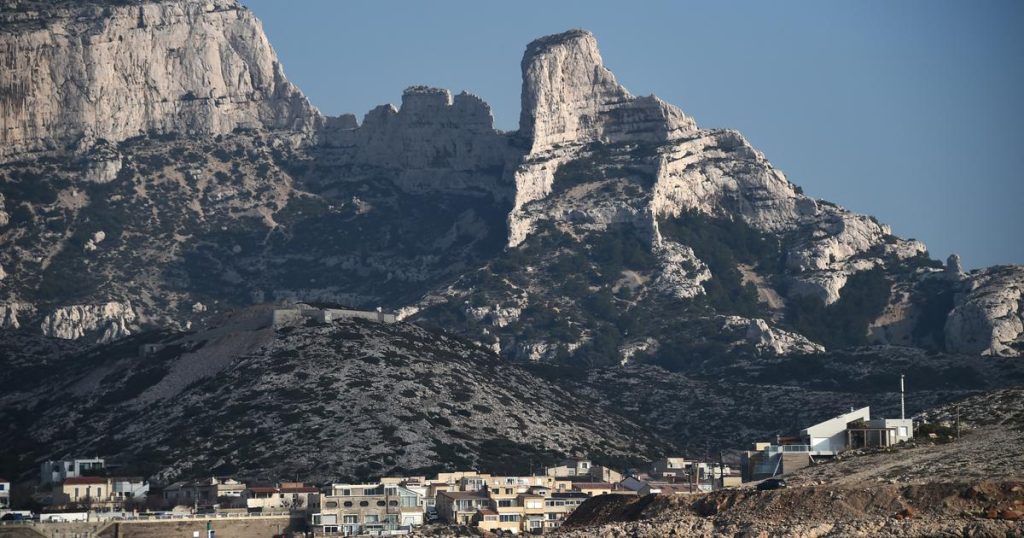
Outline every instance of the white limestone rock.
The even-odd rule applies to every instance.
[[[0,160],[29,151],[62,148],[81,141],[104,139],[115,142],[151,131],[162,133],[223,134],[240,127],[312,131],[319,121],[319,114],[286,78],[256,16],[233,0],[155,0],[137,5],[104,5],[85,2],[31,13],[0,14],[5,30],[0,36],[0,100],[0,110],[4,110],[5,128],[0,130]],[[104,163],[100,178],[109,176],[112,166]]]
[[[0,228],[8,225],[10,221],[10,215],[6,211],[5,196],[0,192]]]
[[[664,240],[655,246],[655,253],[661,263],[662,268],[660,273],[654,280],[651,287],[667,295],[675,296],[680,299],[689,299],[706,293],[702,284],[712,278],[711,272],[708,268],[693,252],[692,248],[670,241]]]
[[[958,295],[955,306],[948,316],[945,325],[946,347],[948,351],[962,353],[1003,356],[1020,356],[1024,349],[1024,266],[1014,265],[988,268],[965,275],[965,291]]]
[[[736,335],[736,341],[751,345],[762,355],[776,356],[787,355],[804,355],[822,353],[826,349],[823,345],[813,342],[803,335],[773,327],[766,320],[744,318],[737,316],[727,316],[723,318],[722,331]]]
[[[522,63],[523,85],[519,135],[529,146],[529,151],[514,174],[516,189],[513,210],[509,218],[510,233],[509,246],[517,246],[532,230],[530,222],[522,222],[521,210],[527,204],[550,194],[555,170],[572,157],[585,145],[593,142],[608,143],[640,142],[658,143],[689,135],[696,130],[695,122],[679,110],[654,96],[635,97],[617,82],[613,74],[604,66],[593,34],[583,30],[571,31],[538,39],[528,45]]]
[[[85,243],[84,248],[85,251],[89,252],[97,250],[98,244],[102,242],[106,237],[105,232],[101,230],[94,233],[92,237]]]
[[[406,191],[417,192],[474,190],[488,192],[500,198],[512,198],[511,184],[505,180],[503,170],[511,155],[508,140],[493,128],[493,119],[490,106],[477,96],[464,92],[454,96],[448,90],[423,86],[412,86],[403,93],[401,107],[397,109],[390,104],[379,106],[367,113],[361,126],[351,114],[329,119],[319,137],[321,146],[335,149],[334,157],[339,165],[384,167],[396,171],[396,183]]]
[[[41,325],[41,331],[46,336],[71,340],[77,340],[88,336],[100,343],[107,343],[131,335],[138,317],[130,303],[109,302],[104,304],[66,306],[57,309],[46,316]]]

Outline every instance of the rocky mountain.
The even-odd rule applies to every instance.
[[[877,343],[974,354],[1020,355],[1022,337],[1019,266],[964,273],[930,260],[923,243],[898,238],[876,220],[806,196],[736,131],[701,128],[679,109],[653,96],[633,97],[604,65],[593,34],[578,29],[534,41],[524,53],[520,130],[508,134],[494,130],[489,106],[477,96],[415,85],[404,93],[401,106],[381,105],[357,122],[356,116],[322,117],[287,79],[255,16],[233,0],[80,2],[7,0],[1,13],[3,158],[0,186],[0,319],[6,328],[28,327],[50,336],[108,341],[148,328],[183,328],[234,308],[278,300],[318,300],[401,309],[404,316],[455,331],[514,359],[601,364],[692,354],[698,348],[773,354],[803,353]]]
[[[0,435],[11,441],[0,459],[0,473],[19,478],[33,473],[35,461],[87,453],[103,454],[129,471],[166,479],[228,472],[254,477],[301,476],[311,480],[361,480],[382,474],[426,473],[444,469],[476,468],[515,473],[571,455],[584,455],[618,466],[634,465],[661,455],[680,452],[698,457],[747,446],[752,441],[795,432],[852,405],[871,405],[874,413],[894,417],[899,411],[898,373],[910,372],[906,407],[911,414],[951,400],[1024,383],[1024,364],[1019,361],[980,361],[972,357],[902,352],[735,359],[682,373],[642,364],[583,369],[564,366],[510,363],[486,348],[408,323],[384,324],[360,320],[273,324],[272,307],[257,306],[214,319],[206,330],[146,332],[99,345],[10,331],[0,334],[0,350],[7,358],[0,372]]]
[[[9,471],[32,468],[29,462],[66,453],[101,453],[131,468],[162,479],[222,472],[271,477],[299,475],[311,480],[368,479],[381,473],[423,473],[467,467],[511,470],[555,461],[568,454],[590,454],[623,461],[660,452],[670,446],[621,414],[500,359],[492,353],[444,335],[403,323],[386,325],[362,320],[288,326],[274,330],[268,308],[253,308],[224,319],[215,328],[195,333],[161,332],[129,337],[110,345],[52,353],[8,364],[0,374],[0,409],[4,437],[13,443],[5,448],[3,466]]]
[[[958,258],[934,261],[920,241],[899,238],[875,219],[806,195],[735,130],[703,128],[678,108],[652,96],[634,97],[605,66],[592,33],[576,30],[535,40],[524,51],[521,124],[514,133],[495,130],[489,106],[476,95],[420,86],[408,87],[399,106],[383,105],[364,114],[324,117],[288,81],[254,14],[233,0],[0,0],[0,375],[6,388],[0,409],[5,438],[24,437],[6,468],[20,471],[33,460],[90,448],[133,462],[156,462],[148,471],[173,476],[214,470],[356,477],[378,472],[536,460],[572,452],[641,457],[674,450],[692,453],[742,446],[757,437],[786,433],[855,404],[894,414],[893,380],[907,373],[912,413],[981,391],[1022,384],[1024,344],[1024,266],[1003,266],[963,272]],[[352,323],[274,331],[252,320],[272,305],[297,301],[394,310],[405,323],[387,327]],[[124,421],[133,427],[113,435],[107,426]],[[408,446],[389,457],[375,447]],[[158,344],[159,351],[139,356],[142,344]],[[297,450],[290,440],[302,440],[317,450]]]

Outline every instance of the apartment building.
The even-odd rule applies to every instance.
[[[44,462],[40,465],[40,481],[42,485],[63,483],[66,479],[99,474],[105,467],[105,460],[102,458],[77,458],[66,460],[56,460]]]
[[[311,515],[312,524],[324,533],[339,533],[346,536],[365,534],[391,533],[405,530],[423,523],[423,507],[422,496],[413,490],[398,484],[386,484],[382,482],[370,484],[332,484],[329,494],[320,495],[319,511]]]

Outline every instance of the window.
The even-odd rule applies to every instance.
[[[510,499],[503,499],[498,501],[498,506],[501,507],[511,507],[515,505],[513,503],[514,501]]]
[[[386,502],[383,500],[379,500],[377,501],[376,502],[376,506],[381,507],[386,506]]]
[[[337,514],[320,514],[320,523],[326,525],[337,525]]]
[[[389,506],[398,506],[399,504],[400,503],[396,500],[392,500],[388,501],[388,503]],[[380,504],[379,502],[378,504]]]
[[[336,526],[324,526],[323,531],[324,529],[324,533],[337,533],[338,531],[338,527]]]
[[[361,507],[365,507],[369,506],[369,502],[365,500],[359,502],[359,506]]]
[[[358,523],[358,515],[344,515],[343,518],[343,523],[348,524],[353,524]]]
[[[325,503],[325,507],[328,508],[336,508],[338,507],[338,503],[334,501],[329,501]],[[346,504],[351,504],[347,502]]]
[[[371,524],[376,524],[380,522],[379,515],[375,514],[365,514],[364,517],[364,523]]]
[[[343,505],[346,507],[351,507],[353,506],[353,502],[351,501],[344,501]],[[336,507],[336,503],[334,503],[335,505]]]
[[[501,514],[498,519],[502,522],[517,522],[520,520],[520,516],[517,514]]]
[[[397,487],[389,487],[385,488],[385,495],[391,496],[395,496],[398,495],[398,491]]]
[[[340,496],[351,496],[351,489],[342,489],[340,493]]]

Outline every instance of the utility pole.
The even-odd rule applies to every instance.
[[[960,412],[960,408],[959,403],[956,407],[956,436],[957,440],[960,440],[961,430]]]
[[[900,380],[900,385],[901,407],[901,419],[905,419],[905,408],[904,385],[904,380],[905,376],[901,373]]]

